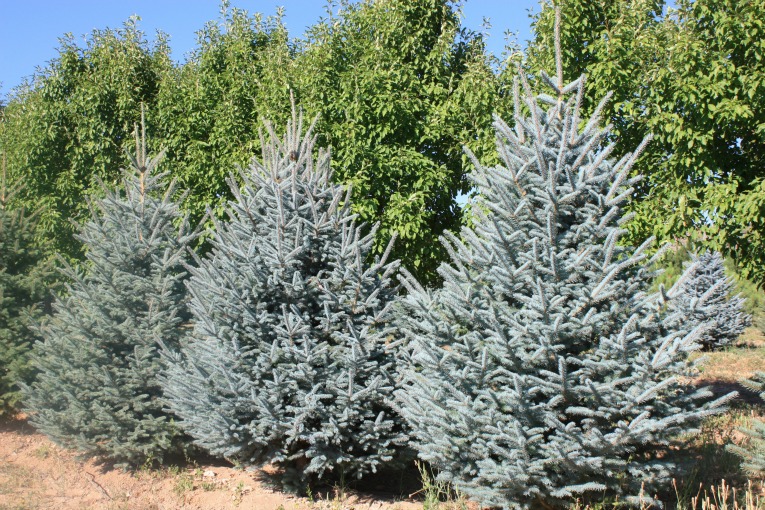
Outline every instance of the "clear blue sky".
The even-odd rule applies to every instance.
[[[168,34],[174,59],[180,62],[185,61],[185,56],[196,45],[196,33],[207,21],[219,19],[220,2],[216,0],[0,0],[2,11],[0,18],[0,98],[5,97],[12,88],[20,84],[24,78],[32,75],[38,66],[43,66],[57,55],[58,38],[68,32],[79,38],[95,29],[116,28],[132,15],[136,14],[141,17],[140,27],[151,39],[158,29]],[[517,34],[519,42],[524,45],[530,37],[529,9],[539,12],[539,0],[466,0],[463,6],[464,26],[481,31],[482,18],[489,17],[492,25],[488,42],[490,50],[499,56],[504,46],[504,31],[509,30]],[[285,23],[292,37],[299,37],[325,13],[326,0],[232,0],[231,5],[255,13],[274,14],[277,6],[285,7]]]

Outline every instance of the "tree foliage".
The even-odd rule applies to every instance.
[[[628,175],[643,146],[617,160],[608,159],[615,146],[600,147],[610,134],[599,127],[599,117],[580,118],[583,77],[568,85],[543,78],[553,93],[534,96],[526,86],[523,107],[517,104],[514,130],[497,119],[497,146],[503,165],[491,168],[476,163],[473,180],[480,196],[472,228],[464,228],[459,236],[445,236],[444,244],[452,259],[439,268],[445,286],[437,291],[426,290],[411,276],[403,278],[409,294],[403,298],[397,326],[404,346],[404,388],[398,392],[402,414],[413,429],[414,442],[421,458],[435,464],[442,478],[485,505],[506,508],[551,508],[596,490],[637,497],[644,485],[649,490],[672,479],[674,465],[662,455],[666,447],[710,414],[723,411],[721,404],[731,396],[710,403],[711,392],[689,385],[695,370],[687,355],[698,348],[699,331],[682,313],[667,311],[667,302],[682,292],[682,280],[669,292],[647,292],[656,274],[646,253],[650,239],[637,248],[621,245],[625,206],[639,179]]]
[[[698,256],[694,256],[691,262],[686,265],[686,277],[682,285],[682,290],[671,305],[683,314],[687,320],[701,324],[706,328],[698,341],[705,350],[718,349],[733,343],[751,323],[751,315],[744,312],[744,300],[741,296],[732,294],[735,287],[734,280],[726,276],[723,258],[719,252],[706,252]],[[704,302],[704,307],[696,305],[700,300]]]
[[[53,240],[50,249],[70,257],[81,257],[81,245],[73,238],[77,228],[72,221],[81,222],[89,216],[86,197],[100,193],[99,180],[115,185],[120,179],[119,169],[127,163],[125,152],[131,145],[133,127],[142,103],[152,105],[159,90],[162,77],[172,68],[165,37],[160,34],[153,45],[138,28],[136,18],[131,18],[119,29],[94,30],[81,47],[70,33],[61,39],[58,56],[45,67],[39,69],[31,82],[16,90],[4,110],[0,130],[0,149],[6,153],[12,176],[23,180],[26,188],[19,199],[33,208],[44,205],[40,218],[41,233]]]
[[[33,383],[24,387],[24,403],[32,424],[61,445],[135,466],[151,461],[162,461],[166,455],[181,452],[187,440],[164,409],[158,376],[164,367],[160,353],[160,344],[176,349],[185,332],[183,325],[189,318],[185,280],[189,244],[195,239],[172,197],[173,185],[164,191],[161,184],[166,175],[153,173],[160,158],[146,159],[145,141],[124,178],[124,191],[105,188],[103,198],[91,201],[91,219],[82,225],[78,238],[86,248],[86,261],[82,270],[67,266],[64,271],[70,282],[67,294],[54,302],[54,316],[39,330],[44,340],[35,344],[32,358],[36,373]]]
[[[289,110],[283,106],[289,104],[293,59],[293,50],[280,15],[264,18],[258,14],[252,15],[241,9],[230,9],[224,2],[220,22],[208,22],[199,33],[197,46],[183,65],[176,68],[161,81],[156,104],[156,127],[158,139],[166,150],[167,159],[181,187],[190,193],[183,206],[191,213],[192,220],[201,220],[208,207],[219,217],[231,196],[226,178],[237,166],[247,166],[252,157],[260,151],[259,129],[263,127],[263,119],[286,120]]]
[[[765,421],[761,419],[754,419],[749,427],[740,430],[748,437],[748,444],[743,446],[732,444],[727,446],[728,449],[742,458],[743,462],[743,468],[753,474],[760,475],[765,474]],[[761,399],[765,402],[765,372],[757,371],[752,378],[742,382],[752,390],[758,392]]]
[[[54,282],[50,265],[36,238],[38,210],[30,212],[12,202],[21,189],[21,183],[7,183],[4,167],[0,184],[0,414],[16,409],[21,396],[19,382],[28,382],[33,372],[29,359],[29,352],[39,336],[34,329],[33,323],[40,319],[48,304]]]
[[[466,145],[481,155],[491,149],[491,114],[498,106],[499,83],[493,73],[481,36],[461,27],[459,8],[450,0],[386,1],[365,0],[355,3],[341,1],[339,12],[313,26],[296,61],[294,79],[302,106],[310,113],[319,115],[318,129],[322,143],[332,147],[335,179],[353,186],[354,211],[368,224],[380,223],[374,251],[381,254],[394,234],[398,237],[393,255],[423,278],[430,279],[438,262],[446,256],[436,239],[445,231],[458,231],[463,216],[455,198],[471,188],[464,174],[468,164],[462,149]]]
[[[270,139],[263,144],[263,157],[230,181],[234,198],[227,206],[228,221],[216,223],[211,252],[194,271],[189,286],[195,323],[193,336],[173,359],[164,388],[171,408],[182,418],[181,424],[199,445],[214,454],[249,465],[273,464],[285,470],[282,482],[290,490],[305,490],[306,484],[322,477],[357,478],[395,462],[408,439],[400,420],[390,407],[394,385],[393,356],[386,351],[386,339],[390,332],[388,312],[397,290],[390,281],[399,264],[381,259],[367,263],[375,232],[362,233],[351,211],[348,191],[333,183],[328,152],[314,154],[315,134],[303,132],[302,117],[293,116],[283,139],[270,130]]]
[[[642,0],[599,1],[561,0],[564,74],[570,79],[586,72],[589,76],[584,110],[591,111],[595,101],[611,90],[614,96],[606,111],[619,150],[633,146],[649,132],[655,137],[634,170],[647,178],[637,189],[632,209],[637,215],[629,226],[632,241],[655,235],[660,242],[678,237],[691,237],[734,258],[745,277],[765,283],[763,208],[765,194],[760,170],[765,160],[765,11],[763,2],[741,2],[734,0],[680,0],[668,8],[664,0]],[[533,70],[548,68],[553,61],[553,4],[547,2],[533,24],[537,34],[529,49],[528,67]]]
[[[25,195],[30,203],[42,202],[50,206],[42,219],[43,229],[55,239],[54,248],[74,257],[80,252],[69,219],[79,222],[87,217],[83,198],[99,191],[95,177],[114,184],[119,179],[114,169],[125,163],[123,154],[139,103],[144,103],[150,113],[149,133],[167,150],[167,160],[182,187],[190,191],[182,206],[198,221],[209,207],[219,217],[231,196],[225,178],[237,166],[245,166],[260,149],[257,133],[265,118],[287,120],[290,89],[308,113],[321,116],[318,130],[323,144],[333,146],[335,179],[354,186],[354,211],[368,224],[380,223],[373,253],[381,254],[393,234],[399,237],[394,254],[427,280],[445,254],[436,241],[441,232],[458,230],[463,215],[455,196],[469,191],[463,145],[482,155],[491,147],[490,113],[501,106],[500,87],[480,35],[461,28],[458,5],[448,0],[342,2],[338,10],[312,27],[306,40],[290,39],[280,14],[267,18],[223,5],[220,21],[207,23],[199,33],[197,46],[182,65],[172,63],[164,36],[151,45],[132,18],[122,29],[94,31],[81,47],[72,37],[63,38],[58,57],[38,72],[34,80],[11,97],[0,126],[0,147],[7,151],[11,167],[31,183]]]

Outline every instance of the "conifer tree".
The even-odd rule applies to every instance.
[[[133,466],[159,460],[182,449],[185,440],[170,415],[164,411],[158,376],[163,367],[159,342],[176,347],[184,334],[183,323],[189,319],[185,286],[188,245],[195,237],[172,197],[175,190],[172,184],[160,195],[164,174],[154,174],[161,157],[147,159],[145,137],[139,142],[136,128],[136,157],[130,155],[132,169],[124,175],[124,191],[104,188],[105,198],[91,202],[91,219],[82,226],[78,237],[87,249],[85,267],[78,269],[67,265],[63,272],[71,282],[67,286],[68,294],[54,302],[54,316],[40,329],[44,340],[36,344],[33,351],[33,361],[38,372],[33,383],[25,388],[25,402],[32,424],[59,444]]]
[[[37,336],[31,324],[43,314],[52,281],[50,268],[40,244],[35,240],[37,212],[28,213],[23,207],[16,208],[10,202],[22,186],[18,183],[7,183],[4,160],[0,185],[0,414],[14,410],[20,400],[19,382],[28,382],[31,372],[28,354]]]
[[[750,427],[741,429],[744,434],[748,436],[749,442],[745,447],[731,444],[727,448],[741,457],[744,462],[742,467],[749,472],[761,475],[765,474],[765,421],[759,419],[753,421]],[[760,392],[760,396],[765,402],[765,372],[757,372],[751,379],[743,382],[752,390]]]
[[[706,252],[696,257],[689,276],[685,281],[682,291],[678,293],[678,297],[673,301],[672,306],[685,314],[688,320],[705,325],[705,329],[699,341],[706,350],[713,350],[733,343],[751,322],[751,316],[743,311],[744,299],[739,295],[731,295],[734,285],[733,279],[726,277],[722,254],[718,252]],[[698,306],[695,302],[702,298],[705,306]],[[694,306],[693,312],[689,309]]]
[[[402,281],[408,291],[397,314],[404,361],[403,386],[397,393],[401,413],[410,426],[419,457],[440,469],[439,480],[447,481],[483,505],[507,508],[552,508],[593,491],[615,491],[629,498],[670,478],[673,465],[658,454],[681,433],[689,431],[703,417],[720,411],[728,396],[710,403],[711,392],[693,388],[687,381],[694,371],[686,356],[696,348],[700,327],[688,332],[679,313],[666,314],[666,302],[678,294],[680,286],[654,295],[647,292],[654,275],[647,252],[651,238],[637,248],[620,245],[626,218],[622,212],[637,180],[628,174],[642,147],[614,162],[606,129],[599,128],[598,108],[593,118],[579,119],[585,77],[564,86],[559,66],[556,80],[543,73],[540,78],[554,93],[534,95],[524,75],[515,84],[515,129],[498,119],[495,123],[501,166],[488,169],[476,161],[472,177],[479,196],[473,228],[463,228],[461,236],[445,235],[443,241],[452,261],[439,266],[445,285],[436,291],[426,289],[405,272]]]
[[[288,490],[301,490],[320,477],[358,478],[394,460],[408,439],[390,405],[394,389],[392,359],[384,345],[389,334],[388,313],[396,290],[390,281],[399,264],[383,257],[370,264],[366,258],[373,245],[375,231],[363,234],[350,211],[350,191],[332,183],[329,152],[314,153],[313,125],[303,134],[302,114],[298,116],[294,109],[283,140],[268,126],[269,140],[262,140],[262,161],[255,160],[249,168],[229,180],[234,198],[227,206],[228,221],[217,223],[212,239],[213,251],[193,270],[189,285],[195,325],[192,337],[172,362],[164,390],[184,429],[194,437],[196,444],[219,456],[246,465],[274,464],[284,469],[283,484]]]

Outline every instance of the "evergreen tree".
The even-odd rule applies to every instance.
[[[750,427],[741,429],[749,439],[749,443],[745,448],[737,445],[729,445],[728,449],[741,457],[744,461],[743,468],[750,472],[762,475],[765,474],[765,421],[761,420],[755,420]],[[743,382],[748,386],[755,391],[761,392],[760,396],[765,402],[765,372],[757,372],[752,379]]]
[[[419,456],[440,470],[439,476],[485,505],[507,508],[551,507],[592,491],[618,491],[634,498],[643,482],[648,490],[671,478],[672,463],[656,454],[705,416],[719,412],[730,395],[709,403],[710,391],[695,389],[686,381],[695,372],[686,355],[697,348],[700,329],[685,330],[680,313],[666,313],[666,302],[680,292],[680,286],[654,294],[646,292],[654,276],[647,253],[651,238],[636,249],[620,244],[626,217],[621,214],[637,180],[628,174],[642,147],[617,161],[609,159],[613,146],[603,146],[609,131],[599,127],[598,109],[590,120],[579,119],[585,77],[564,86],[559,66],[557,81],[544,74],[539,78],[555,92],[535,96],[523,75],[523,104],[517,80],[515,88],[515,129],[496,119],[497,146],[503,165],[489,169],[476,162],[472,178],[479,195],[473,228],[463,228],[461,238],[446,234],[443,241],[452,261],[439,267],[445,285],[437,291],[427,290],[405,272],[402,281],[409,293],[401,302],[398,323],[404,349],[403,387],[397,392],[402,415],[410,425]]]
[[[185,286],[187,249],[194,237],[171,197],[175,190],[172,184],[163,195],[155,195],[165,175],[153,173],[161,157],[146,159],[145,137],[143,143],[137,143],[137,159],[131,156],[132,172],[126,172],[123,192],[106,189],[104,198],[91,203],[91,219],[82,226],[78,237],[87,249],[85,267],[81,270],[66,265],[64,273],[70,280],[67,295],[54,303],[55,315],[41,329],[43,341],[36,344],[33,351],[33,361],[38,372],[34,382],[25,388],[26,407],[35,426],[61,445],[135,466],[144,462],[162,459],[183,446],[184,438],[170,416],[164,411],[158,376],[163,366],[159,342],[176,347],[184,334],[183,324],[188,318]]]
[[[350,191],[332,183],[329,154],[321,151],[315,160],[313,126],[302,136],[302,117],[294,112],[283,141],[268,127],[271,140],[263,141],[262,161],[254,161],[249,169],[230,179],[234,200],[227,205],[228,221],[216,224],[212,253],[193,270],[189,285],[195,325],[193,337],[173,359],[164,390],[184,429],[195,438],[195,443],[212,453],[246,465],[274,464],[284,469],[284,487],[296,491],[322,476],[360,477],[392,461],[408,439],[390,405],[393,392],[392,359],[385,346],[389,334],[388,313],[396,290],[390,281],[399,264],[382,257],[369,265],[366,258],[373,245],[375,229],[363,235],[350,210]]]
[[[718,252],[706,252],[694,259],[687,269],[690,273],[676,299],[672,302],[671,306],[684,313],[688,320],[705,325],[705,329],[699,341],[707,351],[732,344],[751,322],[751,316],[743,311],[744,300],[740,295],[730,296],[735,284],[731,278],[726,277],[722,255]],[[704,306],[698,306],[698,300],[703,301]]]
[[[11,205],[11,200],[21,187],[18,183],[7,184],[4,166],[0,186],[0,414],[14,410],[20,400],[19,382],[27,381],[31,374],[31,368],[28,357],[29,351],[37,336],[30,324],[42,315],[47,296],[50,295],[51,275],[50,266],[46,261],[43,251],[35,239],[37,213],[29,213],[22,207],[16,208]]]

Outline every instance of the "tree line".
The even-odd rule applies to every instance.
[[[80,222],[86,215],[85,197],[98,192],[97,178],[115,184],[142,103],[147,107],[148,132],[157,149],[163,148],[181,188],[189,191],[182,205],[198,221],[208,208],[219,217],[230,194],[224,177],[238,165],[245,165],[261,148],[258,132],[266,118],[277,123],[287,119],[290,90],[307,115],[318,115],[319,143],[332,147],[335,179],[353,186],[354,211],[366,223],[380,222],[374,249],[379,255],[395,233],[398,240],[393,253],[425,281],[437,282],[436,266],[447,257],[437,238],[445,232],[456,232],[469,217],[455,198],[474,191],[465,176],[469,165],[464,146],[481,158],[493,158],[492,113],[505,117],[513,111],[511,83],[518,60],[502,60],[487,52],[483,35],[460,25],[460,4],[444,0],[342,2],[335,13],[317,21],[300,40],[289,37],[282,14],[267,18],[223,5],[221,18],[202,27],[196,47],[184,63],[173,63],[165,35],[149,41],[134,18],[118,29],[96,30],[80,45],[70,35],[62,38],[57,58],[9,96],[0,123],[0,151],[6,154],[8,171],[28,183],[19,203],[47,206],[40,222],[49,250],[77,259],[83,255],[71,219]],[[670,9],[663,0],[617,2],[562,0],[563,75],[570,80],[586,71],[588,79],[583,100],[585,112],[592,113],[598,98],[610,91],[613,97],[604,110],[620,149],[633,146],[649,132],[655,137],[634,169],[645,176],[632,199],[629,243],[653,234],[659,242],[690,237],[735,259],[744,276],[763,283],[763,188],[759,175],[765,142],[762,3],[718,0],[679,1]],[[532,21],[534,33],[521,64],[531,80],[540,69],[552,69],[552,2],[545,2]]]

